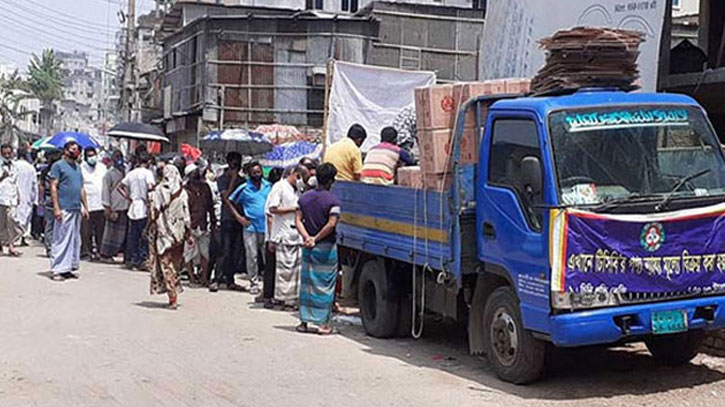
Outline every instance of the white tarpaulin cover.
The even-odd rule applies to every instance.
[[[637,30],[646,33],[645,41],[640,48],[641,52],[638,61],[642,82],[642,88],[647,91],[655,91],[658,73],[659,51],[667,4],[665,0],[489,0],[482,44],[482,77],[489,79],[509,77],[533,77],[545,63],[545,53],[538,46],[538,40],[551,35],[561,29],[567,29],[579,26],[618,28]]]
[[[392,125],[395,118],[401,110],[414,105],[414,88],[436,84],[436,76],[434,72],[409,71],[365,65],[361,65],[335,61],[334,71],[329,100],[329,111],[326,143],[329,145],[345,137],[350,126],[357,123],[366,129],[368,137],[361,150],[366,151],[380,142],[380,132],[382,128]]]

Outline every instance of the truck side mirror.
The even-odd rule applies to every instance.
[[[532,156],[525,156],[521,162],[521,168],[523,184],[527,192],[531,195],[538,195],[542,190],[542,170],[539,158]]]

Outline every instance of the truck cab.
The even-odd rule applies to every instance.
[[[616,222],[616,214],[629,214],[633,221],[666,225],[688,211],[695,213],[698,208],[716,208],[725,198],[725,167],[719,142],[703,110],[690,97],[665,94],[628,93],[603,90],[584,90],[565,96],[521,98],[497,101],[488,111],[478,168],[476,195],[476,219],[481,232],[477,236],[477,258],[485,267],[505,276],[512,284],[523,327],[535,337],[566,347],[611,343],[654,334],[652,316],[655,311],[675,309],[684,313],[688,331],[656,336],[657,341],[674,343],[658,356],[655,341],[649,346],[655,356],[676,359],[670,352],[683,353],[681,359],[691,359],[693,350],[682,344],[694,342],[702,335],[691,330],[724,324],[725,316],[721,311],[722,297],[702,296],[702,287],[647,272],[629,279],[630,259],[623,254],[641,251],[624,245],[640,245],[647,236],[639,233],[621,238],[615,228],[628,228]],[[574,262],[585,261],[591,278],[583,278],[583,286],[558,286],[554,283],[557,252],[555,239],[563,239],[553,218],[567,208],[611,220],[609,230],[576,229],[585,233],[572,239],[610,239],[605,247],[597,247],[582,260],[577,252]],[[676,250],[696,252],[704,242],[687,235],[688,231],[672,228],[666,244],[680,243],[688,247]],[[498,361],[504,365],[511,361],[513,339],[501,328]],[[502,311],[493,321],[510,330],[515,317]],[[600,261],[618,262],[616,273],[596,269]],[[719,239],[719,233],[713,230],[719,220],[717,213],[710,221],[711,238]],[[709,249],[716,255],[724,249],[719,242]],[[612,257],[611,247],[618,247],[616,260]],[[622,291],[612,290],[611,284],[622,285]],[[565,253],[562,261],[571,261],[572,255]]]

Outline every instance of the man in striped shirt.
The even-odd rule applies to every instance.
[[[372,148],[366,155],[361,173],[361,181],[365,183],[384,185],[392,185],[395,181],[395,172],[400,162],[404,165],[414,165],[414,160],[406,150],[402,149],[395,144],[397,140],[397,131],[392,127],[385,127],[381,132],[381,143]]]

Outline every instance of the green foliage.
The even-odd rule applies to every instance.
[[[29,78],[28,81],[28,88],[33,95],[42,102],[46,109],[53,101],[61,99],[63,94],[62,71],[62,63],[56,56],[52,49],[45,49],[41,56],[33,55],[28,67]]]

